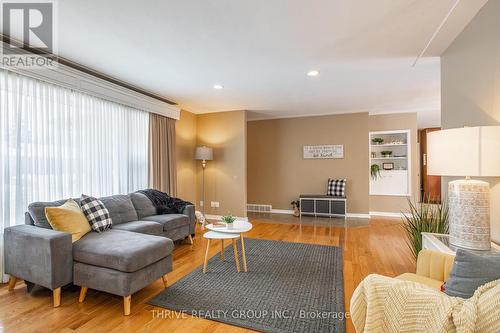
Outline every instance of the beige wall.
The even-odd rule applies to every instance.
[[[180,118],[176,123],[176,140],[177,174],[177,196],[185,200],[195,203],[197,198],[196,195],[196,162],[194,159],[194,153],[196,145],[196,130],[197,118],[195,114],[182,110],[181,113]]]
[[[257,204],[271,204],[274,209],[282,209],[289,210],[291,201],[297,199],[300,194],[321,194],[326,193],[326,186],[328,178],[347,178],[348,212],[353,213],[362,213],[367,214],[369,210],[368,193],[369,180],[368,157],[368,113],[363,113],[351,114],[252,121],[248,122],[248,203]],[[315,144],[344,144],[345,159],[329,159],[303,160],[303,146]]]
[[[205,174],[205,186],[206,190],[205,205],[205,213],[217,215],[231,214],[237,216],[246,216],[247,175],[246,170],[247,165],[246,160],[247,156],[246,151],[246,111],[234,111],[217,113],[203,114],[197,116],[197,145],[206,145],[214,148],[214,160],[208,162]],[[201,161],[197,165],[197,205],[202,198],[202,174]],[[210,207],[210,201],[220,201],[220,208],[214,208]]]
[[[366,214],[370,211],[397,212],[406,209],[406,198],[394,197],[369,196],[368,135],[369,130],[381,130],[412,129],[413,147],[416,147],[416,114],[403,114],[370,116],[366,113],[268,120],[246,122],[246,112],[240,111],[196,115],[183,110],[176,126],[177,138],[178,196],[196,204],[200,210],[199,203],[202,198],[202,172],[201,163],[194,160],[194,150],[197,145],[206,145],[214,148],[214,161],[208,162],[205,176],[206,184],[206,214],[222,215],[229,213],[239,216],[246,216],[246,203],[271,204],[274,209],[290,210],[290,202],[295,199],[302,193],[325,193],[327,178],[348,178],[348,212]],[[303,160],[302,149],[305,144],[344,144],[345,158],[337,160]],[[416,192],[418,185],[418,175],[416,171],[418,167],[417,150],[413,149],[413,166],[412,185]],[[210,201],[220,201],[220,208],[210,208]]]
[[[417,138],[418,134],[417,121],[417,113],[403,113],[401,114],[396,114],[374,115],[370,116],[369,127],[371,131],[396,130],[411,130],[411,187],[412,199],[419,198],[419,170],[418,149]],[[398,213],[408,210],[407,197],[395,196],[378,196],[370,195],[370,212],[389,212]]]
[[[442,128],[455,128],[465,126],[500,125],[500,39],[498,35],[500,28],[500,1],[490,0],[481,10],[444,53],[441,58],[442,98]],[[492,237],[495,242],[500,242],[500,190],[500,178],[483,179],[490,183],[492,192],[491,201],[491,208]],[[446,182],[451,179],[445,177],[444,188],[446,192]]]

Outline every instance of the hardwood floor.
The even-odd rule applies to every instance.
[[[62,290],[61,307],[52,308],[52,291],[40,290],[31,295],[27,294],[24,282],[18,281],[13,291],[9,292],[7,283],[0,288],[0,332],[7,332],[181,332],[250,332],[248,330],[212,321],[178,314],[180,318],[168,317],[166,313],[153,310],[164,310],[144,303],[165,288],[161,278],[132,296],[131,316],[123,316],[123,298],[88,289],[84,303],[79,303],[79,290]],[[392,276],[415,270],[415,265],[406,246],[399,219],[371,219],[369,223],[354,223],[356,227],[345,227],[342,222],[329,223],[327,219],[315,219],[305,220],[303,224],[291,223],[299,220],[289,216],[288,224],[281,216],[280,223],[272,223],[273,217],[252,219],[254,227],[245,237],[339,246],[343,247],[345,296],[346,309],[349,309],[350,298],[357,284],[368,274],[375,273]],[[187,243],[177,246],[174,252],[174,270],[166,276],[170,286],[203,263],[206,240],[200,236],[204,231],[198,230],[193,246]],[[220,243],[214,242],[210,249],[210,256],[216,255],[220,250]],[[355,332],[350,320],[347,324],[347,332]],[[247,266],[251,272],[251,261]],[[225,245],[230,247],[230,241]]]

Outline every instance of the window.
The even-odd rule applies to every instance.
[[[73,197],[78,197],[83,193],[100,196],[131,192],[148,186],[148,139],[149,113],[79,92],[0,69],[0,223],[1,230],[10,225],[21,224],[24,220],[24,213],[29,203],[36,201],[48,201]]]

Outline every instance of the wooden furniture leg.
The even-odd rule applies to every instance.
[[[18,279],[14,276],[10,276],[9,281],[8,287],[8,291],[12,291],[14,288],[16,284],[17,280]]]
[[[60,306],[61,298],[61,287],[60,287],[53,290],[53,307],[58,307]]]
[[[169,287],[168,286],[167,275],[163,275],[162,278],[163,283],[165,288]]]
[[[243,234],[240,234],[241,248],[242,252],[243,270],[245,272],[247,272],[247,266],[246,257],[244,241]]]
[[[210,245],[210,241],[212,240],[208,239],[207,240],[207,246],[205,256],[204,262],[203,273],[206,273],[208,262],[208,256]]]
[[[224,239],[221,239],[221,260],[225,261],[223,260],[225,260],[224,245]]]
[[[80,292],[79,298],[79,302],[82,303],[85,299],[88,288],[82,286]]]
[[[129,295],[130,296],[125,296],[123,297],[124,307],[124,315],[126,316],[130,315],[131,305],[131,296]]]
[[[193,245],[194,243],[193,239],[191,234],[189,234],[188,239],[190,244]]]
[[[239,274],[240,270],[240,267],[238,255],[237,247],[235,239],[232,239],[233,248],[235,261],[236,263],[237,271]]]

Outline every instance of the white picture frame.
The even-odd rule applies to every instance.
[[[344,145],[304,145],[303,148],[303,159],[344,159]]]

